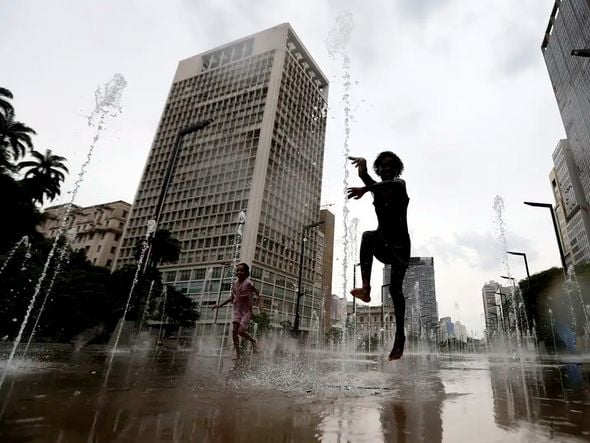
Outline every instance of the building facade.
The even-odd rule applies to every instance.
[[[70,212],[71,222],[71,229],[75,230],[75,237],[71,240],[71,245],[74,250],[84,249],[88,259],[92,264],[112,269],[117,252],[121,243],[121,237],[131,209],[131,204],[122,201],[113,202],[86,207],[73,206]],[[63,204],[46,208],[43,213],[45,219],[38,227],[38,231],[49,238],[54,238],[60,230],[61,223],[66,213],[68,205]]]
[[[300,245],[304,245],[300,330],[309,330],[313,318],[319,318],[322,307],[323,234],[316,228],[308,230],[306,242],[301,242],[303,227],[320,220],[320,200],[328,92],[328,82],[289,24],[283,24],[180,61],[176,71],[135,198],[133,210],[124,235],[117,266],[133,262],[133,245],[145,234],[148,221],[153,219],[176,138],[189,125],[207,119],[213,120],[207,127],[183,136],[162,206],[159,228],[169,230],[182,244],[179,262],[161,267],[165,281],[194,298],[201,307],[196,335],[207,335],[214,331],[213,324],[227,324],[231,319],[230,306],[215,314],[208,308],[227,297],[233,274],[230,264],[236,261],[251,264],[251,278],[263,295],[265,307],[274,325],[293,322],[298,280]],[[239,220],[243,211],[246,220]]]
[[[556,0],[553,7],[541,47],[567,137],[567,141],[562,140],[553,154],[557,178],[556,185],[564,199],[567,224],[566,230],[571,244],[571,263],[575,264],[589,260],[589,244],[588,201],[590,201],[590,75],[590,58],[571,55],[573,50],[590,49],[590,2],[577,0]]]
[[[501,318],[500,305],[497,300],[498,294],[501,290],[501,285],[494,281],[490,281],[485,283],[482,289],[483,312],[485,320],[486,334],[489,337],[499,333],[501,329]]]
[[[393,342],[395,334],[395,321],[393,307],[391,303],[387,305],[376,305],[356,304],[353,317],[353,306],[352,302],[348,302],[346,307],[347,309],[347,317],[350,322],[354,322],[354,331],[356,338],[355,342],[357,347],[363,342],[377,342],[383,346]]]
[[[403,283],[403,293],[406,298],[406,328],[410,334],[419,335],[424,331],[428,333],[438,327],[438,310],[437,306],[435,285],[434,262],[433,257],[411,257],[407,271]],[[382,291],[383,303],[386,305],[392,305],[392,301],[389,295],[389,290],[387,286],[390,282],[390,265],[385,265],[383,271],[383,279],[384,285]]]
[[[554,167],[550,177],[555,203],[555,210],[563,246],[567,266],[583,263],[590,260],[590,216],[586,199],[572,151],[567,140],[560,140],[553,154]]]

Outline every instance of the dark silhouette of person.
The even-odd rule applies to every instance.
[[[349,157],[353,164],[357,168],[359,176],[365,185],[364,187],[351,187],[347,189],[347,198],[360,199],[368,190],[373,194],[375,211],[377,216],[378,226],[375,231],[367,231],[363,233],[360,248],[360,264],[362,280],[362,287],[352,289],[350,294],[364,302],[369,302],[371,289],[370,283],[373,257],[385,264],[391,265],[391,282],[389,289],[395,312],[396,328],[394,344],[389,356],[389,360],[399,359],[403,354],[405,342],[404,326],[405,308],[405,301],[402,291],[403,280],[408,266],[410,255],[410,239],[407,223],[407,210],[409,199],[407,194],[405,181],[399,178],[404,168],[402,161],[397,155],[390,151],[384,151],[378,155],[373,165],[373,170],[381,178],[380,182],[375,181],[368,173],[365,159],[360,157]]]

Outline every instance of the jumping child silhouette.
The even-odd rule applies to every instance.
[[[363,232],[360,248],[360,264],[362,279],[362,287],[352,289],[351,294],[355,297],[365,302],[369,302],[371,289],[370,285],[373,257],[384,263],[391,265],[391,282],[389,289],[395,311],[396,329],[394,345],[389,355],[389,360],[399,359],[403,354],[405,339],[404,331],[405,301],[402,291],[403,280],[408,266],[410,255],[410,240],[407,223],[407,210],[409,199],[407,194],[405,181],[399,178],[404,168],[403,163],[397,155],[390,151],[384,151],[378,155],[373,165],[374,172],[381,178],[382,182],[377,182],[368,174],[366,160],[361,157],[349,157],[353,164],[358,170],[358,174],[365,185],[364,187],[351,187],[347,189],[347,198],[360,199],[368,190],[373,194],[375,211],[377,216],[378,224],[377,230]]]

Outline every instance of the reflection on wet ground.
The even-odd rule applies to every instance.
[[[33,360],[19,363],[18,369],[10,372],[0,392],[0,442],[149,442],[172,441],[218,442],[351,441],[355,442],[560,441],[589,441],[590,435],[590,364],[573,362],[565,364],[537,359],[522,364],[516,360],[478,356],[407,355],[397,363],[386,362],[382,356],[350,356],[343,360],[338,354],[312,354],[284,357],[257,356],[236,365],[231,360],[185,352],[123,353],[112,356],[101,352],[70,353],[53,351],[49,353],[37,353]]]

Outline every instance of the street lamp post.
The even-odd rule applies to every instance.
[[[165,175],[158,198],[154,214],[154,219],[156,223],[156,230],[160,221],[163,206],[178,158],[181,146],[181,142],[183,137],[199,130],[203,129],[212,123],[213,119],[204,119],[206,120],[201,120],[178,131],[174,143],[170,158],[169,158]],[[149,247],[146,253],[143,272],[145,272],[151,253],[152,248],[150,243]]]
[[[549,209],[551,214],[553,224],[557,242],[560,255],[561,262],[564,274],[568,273],[567,272],[567,268],[562,244],[561,239],[557,225],[555,213],[554,209],[552,205],[548,203],[528,202],[524,202],[525,205],[536,207],[543,207]]]
[[[520,256],[522,256],[524,260],[526,271],[527,277],[527,281],[530,289],[530,276],[527,258],[526,253],[510,251],[506,251],[507,253],[508,254]]]
[[[298,335],[300,331],[299,329],[300,317],[299,309],[300,307],[300,300],[303,295],[302,286],[303,269],[304,251],[306,236],[307,232],[311,229],[319,226],[325,223],[324,220],[304,226],[303,228],[301,240],[300,251],[299,269],[298,278],[298,285],[296,303],[294,324],[293,325],[293,334]]]

